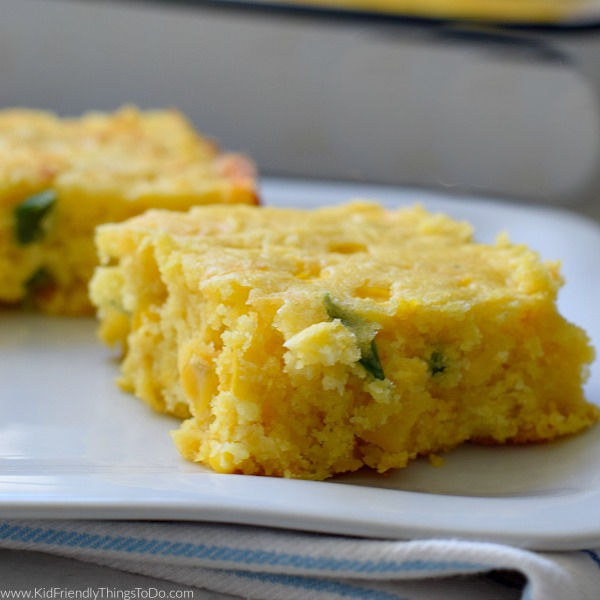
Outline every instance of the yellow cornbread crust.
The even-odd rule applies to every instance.
[[[542,262],[534,251],[500,237],[494,246],[474,243],[470,226],[416,207],[388,212],[374,203],[357,202],[310,211],[242,206],[195,207],[186,214],[155,210],[120,224],[100,226],[96,237],[102,263],[91,282],[91,297],[99,309],[102,339],[124,347],[121,384],[154,408],[186,419],[173,436],[182,456],[222,472],[320,479],[367,465],[381,472],[406,465],[414,457],[442,452],[468,440],[487,443],[540,442],[581,431],[598,420],[599,408],[585,401],[581,388],[594,353],[584,332],[558,314],[555,301],[561,282],[557,263]]]
[[[488,0],[484,2],[477,0],[318,0],[283,0],[289,4],[306,4],[335,9],[378,12],[425,18],[444,19],[467,19],[487,21],[498,21],[510,23],[528,22],[533,23],[553,23],[572,20],[585,14],[589,7],[583,0]]]
[[[190,123],[176,110],[141,111],[133,107],[125,107],[114,113],[89,113],[77,119],[63,119],[46,112],[22,109],[0,110],[0,303],[15,303],[30,300],[46,313],[80,314],[93,312],[88,298],[87,286],[97,260],[93,240],[94,227],[101,223],[122,221],[153,207],[184,211],[193,205],[211,203],[258,203],[254,167],[245,156],[221,153],[215,144],[196,133]]]

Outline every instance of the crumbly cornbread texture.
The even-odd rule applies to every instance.
[[[45,112],[19,109],[0,111],[0,302],[16,303],[27,298],[49,313],[78,314],[92,311],[87,292],[87,285],[97,262],[93,239],[93,228],[100,223],[121,221],[153,207],[183,210],[195,205],[217,202],[232,203],[257,203],[253,165],[243,156],[220,153],[214,144],[199,136],[181,114],[174,110],[141,112],[133,107],[126,107],[113,114],[90,113],[78,119],[62,119]]]
[[[215,471],[320,479],[367,465],[381,472],[406,465],[413,457],[447,450],[466,440],[488,443],[539,442],[580,431],[598,420],[599,408],[584,401],[581,386],[594,353],[584,332],[559,315],[554,301],[561,282],[557,263],[544,263],[529,249],[501,237],[495,245],[474,244],[470,226],[418,208],[387,211],[375,204],[362,202],[310,211],[246,207],[197,207],[185,214],[154,210],[121,224],[100,226],[96,235],[102,261],[90,288],[101,319],[101,335],[108,344],[123,343],[122,385],[157,409],[186,419],[173,438],[185,458],[211,466]]]

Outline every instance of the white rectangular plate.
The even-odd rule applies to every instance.
[[[0,518],[59,518],[205,520],[274,526],[345,534],[397,538],[454,536],[511,543],[538,549],[576,549],[600,543],[600,426],[575,437],[551,444],[521,447],[478,447],[470,444],[447,454],[444,466],[435,468],[423,459],[386,477],[365,471],[322,482],[218,474],[180,459],[167,433],[178,424],[174,419],[152,413],[141,401],[118,390],[114,383],[118,368],[115,357],[95,340],[93,319],[53,318],[6,310],[0,316]],[[341,202],[353,197],[371,197],[391,207],[420,202],[430,209],[472,222],[480,241],[491,241],[500,230],[508,230],[514,241],[528,243],[548,259],[561,258],[567,282],[559,301],[562,313],[588,330],[597,348],[600,343],[600,278],[596,264],[600,254],[600,230],[595,224],[559,211],[474,199],[462,199],[376,186],[269,180],[263,186],[263,199],[269,204],[310,207]],[[588,398],[600,404],[600,372],[596,363],[587,386]]]

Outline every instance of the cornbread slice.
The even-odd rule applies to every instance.
[[[599,419],[599,408],[585,401],[581,388],[594,353],[584,332],[558,314],[554,300],[561,282],[557,263],[543,263],[532,250],[501,237],[495,245],[474,244],[470,226],[415,208],[387,211],[372,203],[359,202],[311,211],[241,206],[195,207],[185,214],[154,210],[121,224],[100,226],[96,235],[102,263],[91,282],[91,297],[99,309],[102,337],[108,344],[123,344],[122,385],[157,409],[186,419],[173,437],[182,455],[219,471],[320,479],[367,465],[381,472],[406,465],[412,458],[449,449],[466,440],[489,443],[538,442],[581,431]]]
[[[122,221],[153,207],[183,210],[195,205],[217,202],[230,203],[257,203],[253,165],[243,156],[220,153],[214,144],[199,136],[181,114],[174,110],[141,112],[134,107],[126,107],[113,114],[89,113],[78,119],[62,119],[45,112],[19,109],[0,111],[0,303],[16,303],[28,298],[48,313],[80,314],[93,311],[87,296],[87,285],[97,262],[93,239],[94,226],[101,223]]]

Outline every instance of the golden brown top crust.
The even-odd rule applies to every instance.
[[[494,246],[473,242],[470,226],[441,215],[431,214],[419,207],[388,211],[373,203],[356,202],[310,211],[266,207],[259,209],[243,205],[195,207],[186,214],[152,211],[121,224],[100,226],[97,236],[98,247],[105,261],[126,255],[141,244],[152,243],[158,252],[170,257],[169,264],[180,265],[191,290],[232,282],[249,289],[253,297],[271,298],[280,303],[293,302],[322,307],[324,293],[329,293],[341,298],[353,298],[354,308],[375,319],[394,314],[399,306],[408,303],[461,311],[481,302],[497,302],[499,307],[515,301],[553,301],[561,283],[557,264],[542,262],[536,253],[521,245],[514,245],[501,237]]]
[[[145,195],[193,192],[223,182],[253,189],[255,176],[253,164],[243,156],[220,153],[215,143],[199,136],[189,122],[177,110],[142,111],[128,105],[112,114],[90,112],[79,118],[62,119],[42,111],[19,109],[0,111],[0,190],[22,182],[31,187],[45,186],[94,188],[100,191],[115,191],[121,198],[135,199]]]

